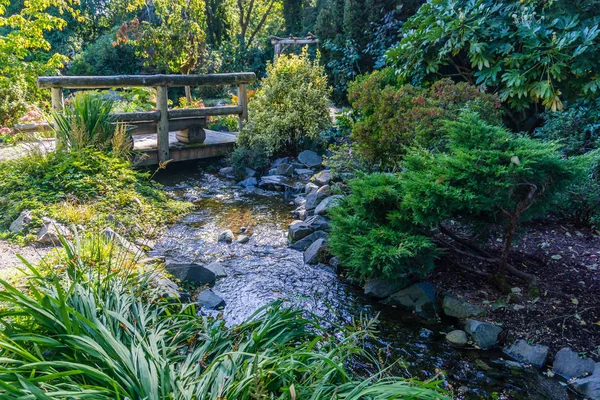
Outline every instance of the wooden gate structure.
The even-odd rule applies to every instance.
[[[139,151],[145,155],[139,158],[138,165],[151,165],[170,160],[181,161],[225,155],[232,150],[236,140],[236,135],[208,131],[205,135],[206,118],[210,116],[238,115],[240,129],[248,118],[247,85],[256,80],[256,75],[251,72],[197,75],[135,75],[113,76],[50,76],[38,78],[38,87],[50,89],[52,109],[59,113],[64,107],[63,89],[102,89],[136,87],[153,87],[156,91],[156,110],[145,112],[135,112],[112,114],[113,121],[125,123],[132,126],[132,134],[135,144],[136,136],[156,134],[157,149],[146,149]],[[219,86],[222,85],[238,85],[238,105],[200,108],[168,109],[168,88],[187,86]],[[182,143],[170,146],[170,131],[172,142],[175,141],[173,133],[191,130],[206,138],[202,143],[186,145]]]

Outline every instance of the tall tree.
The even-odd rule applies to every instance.
[[[285,29],[287,34],[299,35],[303,28],[302,23],[303,18],[304,2],[303,0],[283,0],[283,13],[285,20]]]
[[[273,24],[281,13],[282,7],[281,0],[237,0],[237,8],[239,32],[238,31],[240,48],[243,52],[248,49],[253,45],[255,40],[264,34],[264,29]],[[280,25],[284,21],[278,21]]]

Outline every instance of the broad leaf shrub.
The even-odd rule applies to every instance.
[[[276,398],[281,399],[407,399],[440,400],[447,398],[433,382],[409,381],[377,373],[370,378],[361,378],[351,373],[345,366],[354,358],[367,355],[359,344],[374,331],[373,321],[367,321],[352,328],[345,328],[336,335],[330,334],[316,317],[303,318],[301,310],[284,308],[280,301],[259,310],[243,324],[228,329],[222,320],[198,316],[194,304],[184,305],[165,295],[154,283],[155,272],[122,265],[123,255],[102,251],[102,243],[94,254],[103,256],[93,260],[80,254],[77,247],[64,242],[65,252],[49,276],[41,274],[38,268],[26,263],[32,276],[19,288],[0,280],[0,321],[4,328],[0,333],[0,395],[3,399],[44,398],[79,399],[142,399],[167,400]]]
[[[536,137],[544,141],[555,141],[561,144],[561,153],[566,157],[584,155],[589,158],[589,162],[586,174],[581,180],[564,191],[558,197],[554,213],[563,218],[582,226],[600,227],[600,113],[598,109],[600,105],[600,100],[593,101],[582,101],[566,104],[565,109],[559,112],[547,111],[543,117],[545,123],[533,133]]]
[[[520,1],[504,0],[430,0],[420,7],[417,13],[404,24],[401,41],[387,52],[388,61],[396,68],[400,76],[415,84],[430,82],[442,76],[459,76],[466,81],[497,91],[500,98],[516,110],[528,108],[537,103],[553,110],[560,110],[564,101],[592,95],[600,89],[598,74],[600,58],[600,30],[595,13],[581,6],[580,2],[524,0]]]
[[[429,148],[444,148],[444,139],[441,134],[443,121],[455,119],[460,109],[466,105],[479,112],[482,117],[491,123],[499,123],[501,119],[501,110],[499,100],[492,95],[483,93],[476,87],[465,83],[454,83],[447,79],[437,82],[428,89],[419,88],[409,85],[401,85],[394,71],[388,68],[359,78],[350,87],[348,97],[358,116],[352,130],[352,139],[356,141],[358,148],[370,161],[384,169],[396,168],[409,147],[418,146]]]
[[[172,200],[150,180],[147,173],[133,171],[129,162],[104,153],[89,149],[85,149],[80,152],[51,152],[46,155],[32,154],[26,157],[0,163],[0,229],[7,230],[13,220],[24,210],[32,210],[34,218],[27,230],[33,231],[41,225],[41,216],[48,216],[67,224],[79,224],[89,227],[103,228],[107,226],[124,229],[128,236],[142,237],[156,233],[156,227],[173,220],[191,207],[189,204]]]
[[[320,132],[332,125],[328,106],[330,89],[324,71],[317,60],[311,61],[305,49],[301,55],[281,55],[267,69],[267,77],[262,80],[261,86],[249,103],[249,119],[238,138],[238,150],[262,148],[267,157],[283,155],[296,155],[306,146],[318,141]]]
[[[513,134],[501,127],[489,124],[473,111],[467,109],[454,121],[444,121],[442,133],[446,146],[443,151],[412,147],[404,157],[401,174],[395,175],[374,174],[350,183],[351,193],[344,204],[333,211],[331,238],[331,248],[353,275],[363,280],[371,277],[404,278],[408,276],[421,277],[431,269],[436,246],[432,240],[434,232],[447,220],[458,219],[470,226],[495,226],[503,229],[504,245],[501,255],[495,259],[499,266],[497,274],[502,277],[506,266],[511,243],[520,222],[545,215],[559,193],[581,177],[589,160],[582,157],[564,158],[559,151],[559,145],[552,142],[547,143],[525,136]]]
[[[438,253],[435,245],[429,237],[418,232],[409,215],[401,209],[402,195],[401,177],[393,174],[375,173],[349,181],[350,193],[339,207],[335,208],[331,214],[331,229],[329,245],[333,254],[339,257],[341,263],[347,270],[350,277],[360,281],[365,281],[373,277],[380,277],[394,280],[399,286],[406,285],[413,279],[423,279],[433,268],[433,262]]]

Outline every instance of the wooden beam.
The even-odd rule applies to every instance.
[[[219,107],[194,108],[178,109],[174,109],[168,111],[169,119],[175,118],[192,117],[205,117],[209,116],[230,115],[238,115],[242,114],[243,110],[241,106],[223,106]]]
[[[160,118],[157,127],[157,136],[158,158],[160,162],[166,162],[169,158],[169,131],[168,108],[168,91],[167,86],[158,86],[156,89],[156,98],[157,108],[160,112]]]
[[[54,76],[38,77],[38,88],[69,88],[73,89],[96,88],[144,87],[157,87],[202,86],[228,85],[247,84],[254,82],[257,76],[252,72],[243,72],[239,73],[212,74],[198,75],[133,75],[111,76]]]
[[[51,105],[53,112],[61,112],[64,108],[64,101],[63,92],[62,88],[58,87],[51,87]],[[54,129],[58,130],[58,124],[54,118],[53,125]]]
[[[115,113],[110,115],[111,119],[116,122],[123,122],[146,121],[159,121],[161,116],[160,111],[156,110],[155,111],[143,112],[135,112],[119,113]]]
[[[200,117],[198,118],[189,118],[169,119],[169,128],[170,132],[184,130],[194,126],[200,126],[204,128],[208,125],[205,117]],[[133,135],[152,134],[158,132],[158,123],[155,121],[138,121],[127,123],[127,126],[132,128],[128,132]]]
[[[239,132],[242,132],[243,124],[247,121],[248,117],[248,107],[247,86],[244,84],[240,84],[238,87],[238,106],[241,107],[242,111],[239,115],[238,120],[239,128]]]

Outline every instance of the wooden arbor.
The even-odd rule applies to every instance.
[[[313,34],[309,32],[306,38],[299,38],[291,36],[291,35],[287,38],[283,38],[275,36],[270,36],[271,42],[274,46],[274,53],[276,58],[291,46],[309,45],[314,44],[318,44],[318,40]]]
[[[156,110],[147,112],[119,113],[112,116],[115,122],[123,122],[136,126],[135,134],[152,133],[157,132],[158,159],[161,163],[169,160],[169,131],[193,130],[198,134],[206,125],[206,117],[222,115],[238,115],[240,130],[248,116],[247,93],[247,85],[256,80],[256,75],[250,72],[240,73],[198,75],[135,75],[113,76],[60,76],[38,77],[38,86],[42,88],[50,88],[52,107],[54,111],[60,111],[64,108],[63,89],[88,89],[111,88],[140,87],[152,87],[156,89]],[[168,87],[195,86],[215,86],[219,85],[238,85],[238,106],[227,106],[168,110]]]

